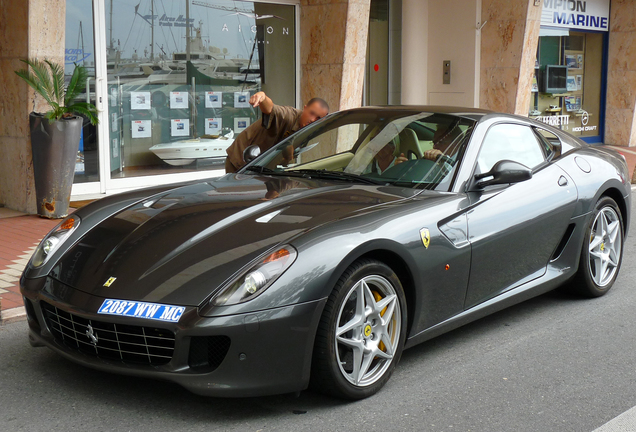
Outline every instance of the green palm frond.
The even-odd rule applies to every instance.
[[[97,112],[96,107],[92,104],[85,102],[77,102],[66,107],[69,111],[85,115],[94,126],[98,123]]]
[[[47,65],[48,65],[51,72],[52,80],[53,94],[55,99],[58,103],[64,99],[64,70],[59,64],[51,62],[50,60],[44,60]]]
[[[66,90],[65,105],[69,104],[84,90],[88,73],[85,68],[76,64],[68,86]]]
[[[44,83],[40,75],[36,73],[37,74],[32,73],[28,68],[14,72],[22,79],[31,87],[51,105],[54,101],[51,96],[46,87],[46,79]],[[34,63],[24,60],[20,60],[29,65],[35,72],[35,67],[31,66]],[[42,70],[37,69],[41,74]]]
[[[64,87],[64,71],[63,67],[48,60],[40,61],[36,59],[20,60],[27,64],[27,68],[14,72],[21,78],[41,96],[45,99],[51,108],[44,116],[51,120],[57,120],[63,117],[67,117],[72,114],[80,114],[86,116],[92,124],[98,124],[97,111],[95,105],[85,102],[74,102],[78,97],[84,91],[89,74],[85,67],[76,64],[68,86]]]

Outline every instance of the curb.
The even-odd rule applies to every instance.
[[[19,306],[21,307],[17,307],[1,311],[0,314],[0,325],[3,325],[24,320],[26,319],[26,311],[24,306]]]

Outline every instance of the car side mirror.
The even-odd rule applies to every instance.
[[[244,150],[243,154],[243,158],[246,163],[249,163],[258,157],[261,153],[260,147],[256,145],[250,145]]]
[[[482,174],[475,175],[475,179],[479,180],[476,184],[477,188],[482,188],[493,185],[508,184],[522,182],[532,178],[532,170],[524,165],[510,160],[501,160],[494,165],[490,171]]]

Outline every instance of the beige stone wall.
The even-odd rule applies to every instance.
[[[47,110],[40,98],[36,98],[33,91],[15,75],[14,71],[26,66],[19,59],[28,58],[49,59],[56,62],[64,63],[65,0],[0,0],[0,70],[0,85],[3,90],[0,94],[0,132],[0,205],[22,211],[36,213],[36,207],[28,119],[29,112]]]
[[[632,0],[612,0],[611,5],[607,91],[605,129],[605,143],[624,146],[636,146],[636,3]]]
[[[313,97],[321,97],[328,102],[332,111],[361,106],[369,19],[370,0],[302,0],[300,10],[301,97],[303,104]]]
[[[482,23],[487,21],[481,31],[481,58],[480,107],[491,110],[528,116],[531,84],[538,41],[542,6],[534,6],[534,0],[482,0]]]

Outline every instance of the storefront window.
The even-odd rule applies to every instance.
[[[87,68],[90,77],[87,81],[87,91],[78,98],[84,101],[95,103],[95,52],[93,38],[93,8],[91,3],[84,0],[67,0],[66,7],[65,71],[66,84],[70,79],[76,64]],[[97,131],[99,126],[92,126],[86,117],[84,118],[82,131],[75,169],[74,183],[99,182],[99,156],[97,140]]]
[[[542,9],[539,41],[534,73],[529,111],[530,117],[558,127],[591,142],[601,141],[602,137],[604,84],[603,67],[606,61],[604,49],[604,40],[609,29],[610,0],[588,0],[580,2],[568,2],[556,0],[544,0]]]
[[[530,116],[558,127],[580,137],[598,136],[600,132],[601,112],[603,49],[603,34],[571,31],[542,29],[543,34],[539,39],[539,45],[534,77],[530,110]]]
[[[240,132],[260,117],[260,111],[249,104],[249,97],[258,91],[265,91],[276,103],[294,106],[296,101],[295,28],[295,6],[230,0],[199,1],[195,0],[143,0],[139,2],[106,2],[106,15],[117,17],[108,23],[108,75],[111,178],[116,178],[222,168],[226,149]]]
[[[87,91],[80,97],[95,103],[96,86],[95,57],[106,60],[107,102],[98,127],[91,126],[86,120],[76,166],[75,183],[98,182],[109,185],[112,179],[222,169],[227,148],[241,131],[260,118],[260,110],[249,105],[250,96],[262,89],[278,104],[296,106],[296,6],[255,1],[220,0],[66,0],[66,74],[69,79],[75,63],[86,66],[90,74]],[[105,22],[100,23],[106,34],[106,45],[94,47],[94,6],[105,10]],[[98,142],[99,127],[108,128],[108,134],[99,134],[101,138],[108,136],[108,142]],[[99,173],[110,165],[110,179],[100,179]],[[99,148],[109,161],[99,160]]]

